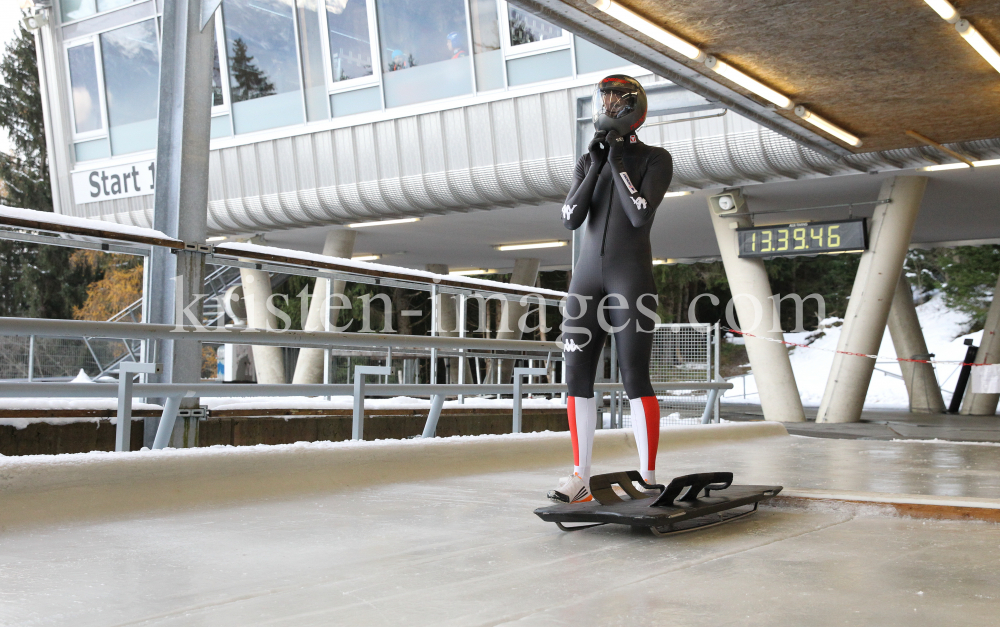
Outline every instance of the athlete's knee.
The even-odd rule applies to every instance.
[[[655,395],[650,380],[648,369],[639,367],[641,368],[621,368],[620,370],[624,387],[629,398],[637,398]]]

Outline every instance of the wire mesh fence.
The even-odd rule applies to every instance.
[[[116,339],[88,338],[65,338],[35,337],[32,348],[32,338],[25,336],[10,336],[0,335],[0,380],[27,380],[29,376],[29,362],[32,362],[31,378],[37,380],[56,380],[76,377],[81,370],[92,378],[108,372],[121,360],[137,358],[139,353],[139,342]]]

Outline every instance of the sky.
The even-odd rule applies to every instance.
[[[17,24],[21,17],[20,4],[20,0],[0,0],[0,50],[5,50],[6,46],[9,42],[16,34]],[[5,152],[9,151],[9,142],[6,133],[0,128],[0,151]]]

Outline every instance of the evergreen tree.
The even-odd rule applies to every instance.
[[[33,36],[20,25],[18,34],[7,46],[0,67],[0,126],[9,134],[12,150],[11,154],[0,153],[0,201],[3,205],[45,211],[53,211],[49,180],[42,107]],[[0,315],[54,318],[70,318],[74,308],[84,301],[87,283],[96,278],[94,271],[86,268],[74,268],[68,261],[74,249],[0,240]]]
[[[231,65],[231,75],[237,86],[232,92],[232,97],[234,102],[244,101],[275,94],[275,87],[269,80],[265,72],[259,68],[253,63],[254,57],[247,54],[247,44],[240,38],[233,40],[233,47]]]

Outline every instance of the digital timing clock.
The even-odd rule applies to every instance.
[[[737,229],[740,258],[757,257],[780,257],[838,252],[861,252],[867,249],[868,241],[867,220],[863,218],[852,220],[804,223],[742,228]]]

